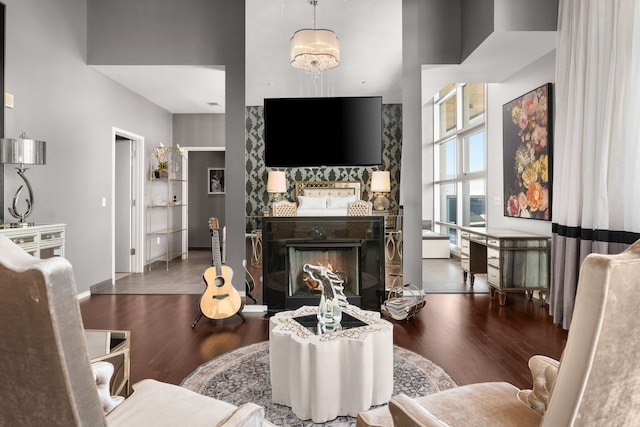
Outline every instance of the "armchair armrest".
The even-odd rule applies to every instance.
[[[558,375],[559,363],[557,360],[545,356],[535,355],[529,359],[529,367],[531,371],[533,382],[533,390],[522,390],[517,393],[518,399],[542,416],[545,412]]]
[[[111,411],[124,400],[124,397],[118,396],[110,396],[110,381],[115,369],[112,364],[108,362],[101,361],[92,363],[91,366],[94,376],[99,399],[105,414],[107,414]]]
[[[437,418],[425,408],[416,402],[415,400],[404,394],[398,394],[390,399],[388,406],[395,426],[412,427],[449,427]]]

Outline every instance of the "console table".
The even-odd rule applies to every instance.
[[[550,272],[550,237],[510,230],[485,228],[469,228],[461,227],[461,267],[463,274],[463,282],[470,275],[470,285],[474,284],[475,274],[487,274],[487,281],[492,299],[498,292],[500,305],[504,305],[506,301],[506,293],[514,291],[526,292],[531,300],[534,291],[539,291],[540,299],[542,304],[546,304],[546,293],[549,288]]]
[[[57,256],[64,257],[65,247],[65,224],[36,225],[21,227],[13,227],[9,224],[0,225],[0,235],[4,235],[15,243],[31,255],[42,259]]]
[[[314,423],[323,423],[342,415],[355,417],[360,412],[368,409],[372,406],[387,403],[393,392],[393,324],[380,318],[380,313],[362,310],[350,305],[343,311],[342,329],[323,333],[317,327],[317,307],[304,306],[294,311],[279,312],[270,318],[269,350],[270,360],[270,375],[273,402],[291,407],[295,415],[302,420],[312,419]]]

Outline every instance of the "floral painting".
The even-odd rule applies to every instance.
[[[548,83],[508,103],[503,106],[503,145],[504,185],[504,216],[547,220],[551,220],[551,193],[552,171],[551,146],[552,138],[551,125],[552,119],[551,84]]]

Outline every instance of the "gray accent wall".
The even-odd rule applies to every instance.
[[[189,227],[188,234],[189,248],[211,248],[211,242],[208,222],[211,217],[218,218],[220,229],[226,225],[225,214],[225,194],[208,194],[208,168],[225,168],[225,151],[190,151],[188,162],[188,187],[189,195],[188,218]]]
[[[461,0],[461,61],[464,61],[494,30],[494,0]]]
[[[184,147],[205,147],[209,146],[220,147],[225,147],[225,114],[173,114],[173,143],[178,144]]]
[[[86,65],[87,15],[87,0],[46,1],[34,0],[6,0],[6,91],[15,95],[15,109],[4,109],[6,137],[16,137],[25,131],[29,137],[47,141],[47,165],[30,167],[27,173],[35,194],[34,212],[29,219],[39,224],[66,223],[66,258],[72,263],[79,293],[87,292],[91,285],[109,280],[111,276],[113,156],[112,127],[116,127],[144,136],[147,147],[172,140],[172,121],[169,113],[100,74]],[[5,185],[5,206],[10,203],[14,192],[22,183],[12,168],[6,166],[4,175]],[[101,206],[105,197],[106,207]]]
[[[211,243],[208,222],[210,217],[217,217],[222,228],[225,224],[225,206],[226,194],[208,195],[208,186],[207,171],[208,167],[225,168],[225,151],[200,151],[190,150],[188,164],[188,189],[189,193],[188,220],[188,245],[190,249],[201,248],[211,248]],[[225,114],[173,114],[173,142],[183,147],[225,147]]]

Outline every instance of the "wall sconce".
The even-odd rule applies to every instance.
[[[34,200],[33,191],[31,186],[25,175],[26,170],[25,165],[44,165],[46,162],[46,142],[42,141],[29,139],[24,132],[16,139],[8,139],[4,138],[0,139],[0,163],[5,164],[18,164],[17,173],[24,181],[29,193],[26,200],[27,208],[25,213],[20,213],[17,207],[18,199],[25,185],[21,185],[13,197],[12,207],[7,208],[11,215],[19,220],[19,222],[10,224],[13,227],[20,227],[32,225],[34,224],[26,222],[26,218],[32,213],[34,205]]]
[[[373,205],[374,209],[378,211],[383,211],[388,210],[390,203],[387,194],[391,192],[390,177],[390,171],[373,171],[371,182],[371,190],[374,194]]]
[[[283,197],[283,193],[286,193],[287,190],[286,175],[284,171],[269,171],[267,181],[267,192],[273,194],[273,202],[280,201]]]

